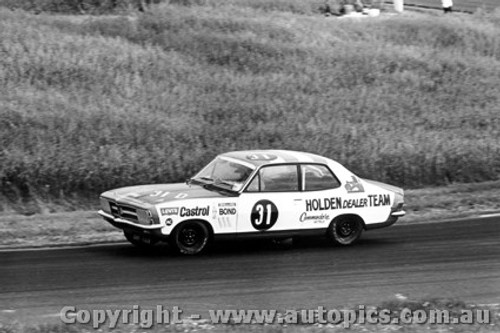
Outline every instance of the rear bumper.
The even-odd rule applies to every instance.
[[[401,211],[396,211],[391,213],[391,216],[396,217],[403,217],[405,215],[405,211],[399,210]]]
[[[401,217],[405,215],[405,211],[399,210],[401,211],[396,211],[391,213],[391,214],[387,220],[381,223],[368,224],[365,226],[366,230],[370,230],[388,227],[396,223],[399,217]]]

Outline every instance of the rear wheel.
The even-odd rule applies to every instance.
[[[330,225],[328,230],[328,234],[333,241],[338,244],[343,245],[348,245],[352,244],[357,241],[360,237],[362,233],[363,229],[363,223],[360,217],[353,216],[342,216],[335,219]]]
[[[177,227],[172,235],[171,243],[175,246],[180,253],[189,255],[193,255],[197,254],[201,252],[207,247],[209,240],[210,235],[209,231],[207,227],[203,222],[197,221],[189,221],[183,223]]]
[[[152,238],[139,235],[127,232],[124,231],[124,235],[127,240],[132,244],[137,247],[142,248],[149,248],[151,247],[159,241],[157,240]]]

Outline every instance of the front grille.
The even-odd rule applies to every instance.
[[[111,214],[115,217],[117,217],[133,221],[134,222],[138,222],[138,218],[137,211],[136,209],[128,206],[122,205],[112,202],[108,203],[110,204]]]
[[[146,210],[133,208],[133,207],[115,203],[116,202],[109,202],[109,205],[111,213],[114,217],[122,218],[135,223],[145,225],[151,225],[151,217]]]

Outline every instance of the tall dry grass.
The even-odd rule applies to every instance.
[[[277,148],[309,151],[336,159],[363,177],[372,178],[406,187],[413,187],[497,179],[500,171],[500,31],[498,14],[460,15],[445,17],[416,14],[359,21],[325,19],[311,11],[317,5],[312,1],[278,1],[272,6],[266,1],[219,0],[215,1],[172,1],[144,14],[131,16],[78,17],[37,15],[0,10],[0,181],[3,210],[26,206],[27,202],[86,204],[104,189],[134,184],[179,181],[192,174],[215,155],[228,150]]]

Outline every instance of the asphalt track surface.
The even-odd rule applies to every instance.
[[[63,306],[74,306],[78,309],[130,308],[135,304],[147,309],[162,304],[166,310],[178,305],[186,315],[196,313],[204,316],[207,309],[290,309],[323,307],[330,309],[361,304],[373,305],[392,300],[399,294],[415,299],[438,297],[449,297],[482,304],[497,304],[500,300],[500,217],[495,217],[440,223],[402,225],[366,232],[355,246],[338,248],[321,239],[303,240],[287,250],[277,249],[266,242],[232,242],[218,243],[206,256],[186,257],[173,254],[167,246],[157,246],[154,251],[139,250],[127,244],[44,250],[0,252],[0,318],[14,319],[29,323],[59,320],[57,315]]]

